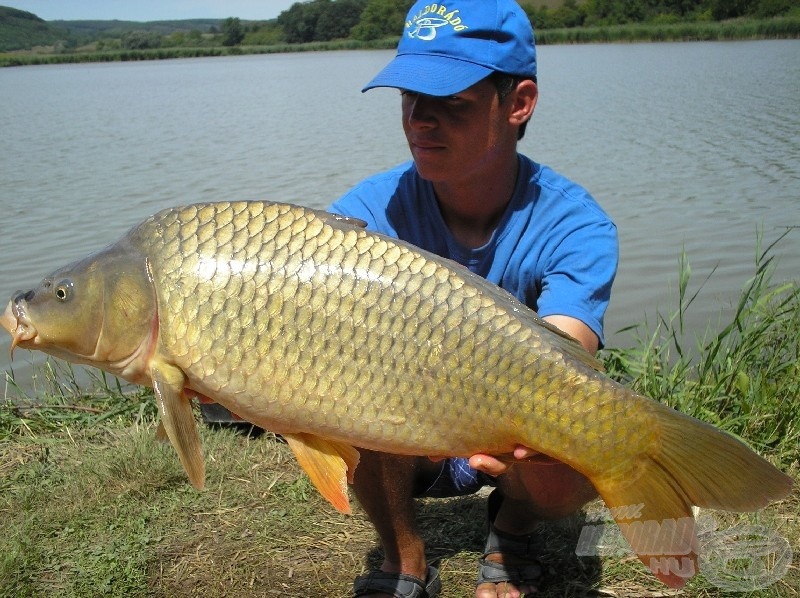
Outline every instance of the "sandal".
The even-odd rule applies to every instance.
[[[488,501],[488,533],[483,556],[479,561],[479,568],[477,584],[510,582],[516,585],[531,585],[541,580],[542,574],[542,567],[534,555],[541,546],[534,535],[515,535],[497,530],[493,524],[502,502],[502,495],[496,490],[490,494]],[[499,553],[517,557],[528,562],[524,564],[511,565],[487,560],[487,555]]]
[[[382,593],[389,594],[397,598],[435,598],[441,590],[441,582],[438,569],[430,564],[427,569],[425,581],[415,576],[399,573],[389,573],[381,571],[373,571],[365,575],[356,578],[353,587],[354,597],[364,596],[375,593]]]

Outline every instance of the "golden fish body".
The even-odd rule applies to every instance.
[[[566,441],[581,451],[592,430],[605,429],[592,444],[595,466],[606,471],[610,457],[635,441],[620,419],[635,417],[615,395],[628,392],[574,360],[569,365],[564,356],[570,353],[590,362],[590,358],[503,291],[467,271],[387,239],[307,210],[276,205],[209,206],[207,215],[193,209],[168,212],[152,231],[148,225],[137,230],[136,241],[150,257],[155,288],[158,295],[160,351],[186,374],[190,387],[224,404],[243,417],[279,432],[308,432],[370,448],[408,454],[469,456],[482,449],[497,453],[510,452],[517,443],[536,441],[536,447],[564,451]],[[642,444],[653,438],[642,416],[635,424]],[[532,429],[531,422],[550,418],[553,424]],[[163,238],[173,242],[147,246],[150,240]],[[196,225],[208,218],[207,231]],[[524,388],[529,400],[519,400]]]
[[[664,582],[678,588],[687,579],[685,558],[696,571],[696,537],[690,505],[731,510],[755,510],[789,493],[791,480],[738,441],[712,427],[631,392],[602,374],[598,363],[579,346],[504,291],[459,266],[394,239],[365,231],[356,221],[291,205],[265,202],[219,202],[164,210],[143,222],[112,247],[49,275],[37,289],[14,296],[1,320],[19,346],[46,351],[71,361],[92,364],[136,383],[154,386],[165,429],[195,487],[203,487],[204,468],[189,399],[197,393],[220,403],[244,419],[284,435],[313,482],[339,510],[348,511],[346,484],[359,460],[354,446],[407,455],[468,456],[478,453],[505,455],[521,444],[566,463],[589,478],[610,508],[635,505],[641,521],[674,522],[670,538],[662,531],[644,541],[636,521],[619,520],[634,549]]]

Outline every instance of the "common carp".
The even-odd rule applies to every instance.
[[[610,509],[638,557],[666,584],[680,588],[697,569],[697,537],[691,506],[736,511],[755,511],[788,494],[793,481],[741,442],[711,426],[633,392],[603,374],[600,364],[576,343],[503,290],[458,265],[394,239],[366,231],[360,221],[287,204],[264,202],[219,202],[166,209],[143,221],[115,244],[44,278],[37,288],[14,295],[0,320],[12,336],[12,347],[37,349],[69,361],[92,365],[134,383],[153,386],[162,425],[194,487],[204,487],[204,464],[190,400],[197,395],[216,401],[244,419],[283,436],[316,487],[339,511],[348,512],[347,482],[358,464],[358,448],[421,456],[507,455],[521,444],[563,462],[587,476]]]

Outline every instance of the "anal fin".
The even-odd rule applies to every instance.
[[[340,512],[346,514],[351,514],[347,486],[348,482],[352,483],[354,472],[359,460],[359,452],[353,447],[345,443],[335,441],[304,433],[282,435],[297,459],[299,463],[321,495],[327,500]]]

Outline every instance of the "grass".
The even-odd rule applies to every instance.
[[[181,597],[196,596],[348,596],[352,578],[380,561],[374,531],[356,504],[352,517],[335,513],[310,485],[285,445],[269,433],[257,436],[230,429],[200,428],[207,467],[207,488],[199,493],[189,485],[172,449],[155,440],[155,409],[150,392],[120,387],[103,377],[90,381],[88,394],[69,367],[50,363],[43,382],[50,390],[29,398],[11,380],[0,420],[0,597],[74,596]],[[798,355],[800,343],[800,283],[772,281],[771,249],[760,253],[752,280],[747,282],[729,324],[694,351],[684,345],[683,317],[699,296],[686,294],[691,273],[684,257],[680,271],[680,306],[676,313],[659,317],[654,327],[638,326],[640,340],[634,348],[607,351],[604,356],[612,374],[647,392],[742,436],[800,481],[798,422]],[[786,550],[800,546],[800,488],[792,496],[754,515],[702,512],[703,546],[730,549],[736,558],[715,557],[705,574],[694,578],[681,595],[702,598],[786,598],[800,596],[800,570]],[[671,596],[616,539],[599,500],[575,517],[545,529],[542,556],[546,578],[540,596]],[[484,530],[485,498],[473,496],[458,499],[420,501],[419,516],[431,558],[440,558],[445,598],[471,597]],[[754,564],[773,572],[769,586],[735,594],[718,586],[726,586],[722,563],[739,572],[734,581],[753,576]],[[589,525],[604,525],[606,541],[595,556],[576,556],[580,533]],[[748,558],[760,548],[768,553],[761,561]]]

